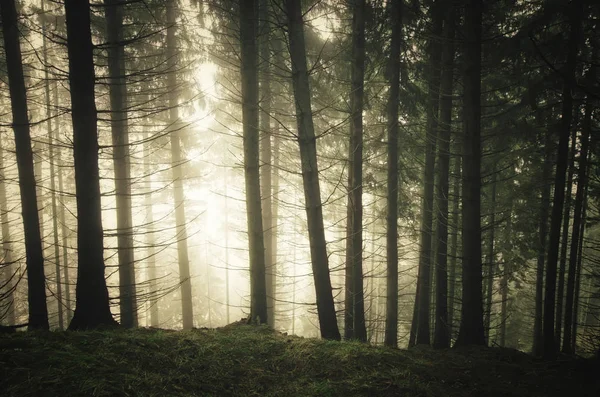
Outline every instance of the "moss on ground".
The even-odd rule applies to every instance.
[[[262,326],[238,325],[214,330],[208,329],[179,332],[146,329],[85,332],[20,333],[0,336],[0,396],[314,396],[567,396],[600,396],[600,370],[591,363],[583,360],[541,361],[519,352],[508,349],[469,348],[438,351],[422,347],[409,350],[397,350],[351,342],[335,342],[286,336]]]

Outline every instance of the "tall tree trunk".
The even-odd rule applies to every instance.
[[[147,262],[150,313],[150,323],[151,327],[159,327],[158,293],[157,284],[156,255],[156,251],[155,247],[156,243],[154,221],[153,207],[152,186],[150,163],[150,157],[151,153],[150,146],[150,139],[151,135],[148,131],[145,136],[145,142],[143,146],[143,163],[145,179],[145,194],[144,203],[146,215],[145,220],[146,226]]]
[[[582,217],[579,235],[579,244],[577,258],[577,263],[573,309],[573,316],[572,329],[573,327],[571,342],[571,353],[575,355],[577,344],[577,330],[579,323],[579,311],[581,279],[583,256],[583,247],[586,225],[587,199],[589,184],[586,184],[586,190],[584,196],[584,201],[582,213]]]
[[[56,194],[56,164],[54,142],[55,140],[52,125],[52,117],[50,93],[50,83],[48,69],[48,56],[46,34],[46,19],[42,20],[42,53],[44,65],[44,84],[46,125],[48,137],[49,154],[50,162],[50,174],[51,192],[53,237],[55,270],[56,294],[58,321],[58,326],[60,330],[64,330],[64,317],[62,291],[61,262],[58,227],[58,212]],[[41,7],[42,13],[45,13],[45,1],[41,0]]]
[[[456,288],[456,271],[458,255],[458,236],[461,229],[459,226],[460,213],[459,209],[461,188],[460,184],[461,178],[461,157],[457,154],[454,160],[454,171],[453,198],[452,219],[453,231],[450,241],[451,250],[450,255],[450,262],[448,278],[448,330],[451,342],[454,333],[454,320]],[[455,145],[458,151],[460,151],[460,143],[456,142]]]
[[[337,323],[331,284],[324,229],[316,145],[316,138],[313,123],[303,24],[300,0],[285,0],[288,22],[289,43],[292,71],[292,79],[296,108],[296,114],[303,181],[312,266],[321,336],[326,339],[340,340],[340,335]]]
[[[583,210],[588,180],[588,157],[590,141],[592,109],[591,101],[588,100],[588,104],[586,105],[581,138],[581,150],[579,160],[578,174],[571,239],[565,308],[564,317],[564,337],[562,347],[562,352],[566,354],[571,354],[573,350],[572,338],[576,336],[572,334],[573,314],[573,308],[575,297],[575,290],[576,272],[578,260],[579,242],[584,237],[580,233],[582,230]],[[595,76],[591,76],[590,81],[594,81]],[[592,67],[592,71],[596,68]]]
[[[64,197],[63,170],[64,166],[62,162],[62,148],[59,147],[56,153],[57,174],[58,190],[63,197],[63,198],[58,209],[58,216],[61,227],[62,249],[62,260],[64,267],[64,283],[66,314],[66,323],[70,322],[73,316],[71,296],[71,287],[69,267],[68,248],[68,229],[66,223]],[[59,107],[59,89],[56,80],[54,80],[52,89],[54,106]],[[60,125],[60,118],[57,114],[55,117],[54,134],[55,140],[58,141]]]
[[[425,162],[423,182],[424,187],[423,192],[420,239],[418,282],[420,287],[416,302],[418,306],[416,322],[417,320],[416,344],[430,344],[430,293],[431,277],[432,241],[435,157],[437,138],[439,99],[441,51],[440,39],[442,32],[442,2],[438,0],[431,6],[431,19],[432,29],[428,47],[429,53],[427,123],[425,142]]]
[[[543,310],[543,286],[544,266],[547,236],[548,216],[550,209],[550,195],[551,191],[550,178],[553,166],[552,163],[552,133],[549,128],[546,132],[544,147],[544,160],[542,176],[542,185],[541,200],[538,230],[538,248],[536,278],[535,312],[534,317],[533,354],[539,357],[543,352],[543,335],[542,330]]]
[[[554,184],[554,194],[551,221],[544,302],[543,334],[544,356],[552,359],[556,354],[556,344],[554,332],[555,320],[556,271],[557,265],[559,241],[565,191],[565,175],[568,159],[568,144],[571,127],[573,105],[572,88],[575,83],[575,78],[578,48],[580,43],[581,17],[583,9],[582,0],[574,0],[569,6],[570,31],[569,35],[567,61],[563,73],[567,80],[563,84],[562,103],[562,115],[556,167],[556,174]]]
[[[571,217],[572,197],[573,182],[575,166],[575,159],[577,148],[577,132],[571,133],[571,139],[568,170],[567,175],[566,189],[564,205],[561,235],[560,253],[558,267],[558,274],[556,307],[555,330],[556,350],[560,349],[560,343],[561,339],[564,301],[564,297],[565,275],[567,271],[567,253],[569,245],[569,225]],[[578,110],[574,114],[573,126],[578,125]]]
[[[273,259],[273,207],[272,176],[272,146],[271,139],[272,135],[271,124],[271,101],[272,97],[270,79],[270,41],[269,0],[259,0],[259,18],[260,24],[259,29],[260,45],[260,119],[261,145],[260,160],[262,168],[261,177],[262,215],[263,219],[264,235],[266,283],[267,305],[267,317],[269,326],[274,327],[275,323],[275,289],[276,271]]]
[[[29,125],[27,99],[19,39],[19,32],[15,0],[2,0],[0,4],[6,63],[13,119],[12,123],[15,139],[17,163],[25,240],[27,271],[29,315],[29,329],[49,329],[46,300],[43,250],[41,237],[34,169],[34,164]]]
[[[12,247],[8,214],[6,183],[6,179],[4,173],[4,151],[2,147],[2,143],[0,138],[0,219],[2,234],[2,246],[3,254],[1,255],[3,266],[3,271],[6,275],[5,279],[0,281],[3,282],[6,292],[1,295],[7,300],[6,309],[6,316],[8,325],[15,325],[16,317],[16,306],[14,302],[15,275],[16,271],[15,266],[13,266],[13,262]]]
[[[442,66],[440,84],[439,144],[438,155],[437,214],[436,238],[437,242],[436,269],[436,293],[434,347],[439,348],[446,348],[450,346],[450,338],[448,308],[448,285],[447,262],[448,221],[449,178],[450,150],[452,111],[452,102],[454,67],[454,32],[455,28],[454,5],[448,5],[445,9],[444,32],[444,45],[442,53]]]
[[[105,0],[106,34],[108,42],[108,55],[109,89],[111,113],[111,126],[113,150],[113,161],[115,184],[119,273],[119,284],[121,325],[127,328],[137,327],[138,323],[136,295],[135,266],[133,234],[133,226],[131,202],[131,188],[127,99],[127,88],[123,39],[123,6],[121,0]]]
[[[496,203],[497,175],[496,164],[494,161],[492,172],[492,177],[490,215],[490,221],[489,225],[490,229],[487,258],[488,269],[487,273],[486,300],[485,320],[484,331],[487,346],[491,346],[490,332],[491,326],[491,320],[493,301],[493,290],[495,271],[495,241]]]
[[[177,0],[168,0],[166,9],[167,23],[166,51],[168,72],[167,78],[169,110],[169,122],[171,129],[170,137],[171,151],[171,163],[173,175],[177,247],[182,304],[182,321],[183,329],[191,329],[193,325],[193,318],[192,291],[188,251],[187,232],[183,186],[182,161],[180,134],[182,123],[179,118],[178,95],[180,88],[177,81],[177,75],[178,55],[176,49],[176,14]]]
[[[69,329],[73,330],[93,328],[117,324],[111,314],[105,276],[105,267],[103,255],[103,235],[100,186],[99,182],[97,116],[94,91],[95,79],[93,57],[93,47],[90,26],[90,5],[88,0],[65,0],[65,4],[69,66],[69,75],[72,109],[73,138],[77,210],[78,271],[76,293],[76,308]]]
[[[499,342],[499,347],[505,347],[506,343],[506,327],[508,318],[507,309],[509,285],[508,281],[512,266],[512,258],[510,253],[512,250],[512,236],[513,238],[512,230],[513,220],[512,222],[513,202],[512,195],[509,201],[509,205],[507,225],[506,226],[504,236],[506,252],[503,252],[503,260],[504,264],[500,283],[501,295],[501,308],[500,319]]]
[[[228,204],[229,200],[228,189],[229,179],[227,169],[225,172],[225,191],[224,195],[225,205],[225,218],[224,222],[225,226],[225,293],[226,315],[226,319],[228,325],[231,322],[230,317],[230,292],[229,269],[229,208]]]
[[[386,226],[386,263],[387,267],[386,274],[386,311],[384,345],[397,348],[398,330],[398,228],[397,222],[398,214],[398,135],[400,68],[400,58],[402,31],[402,12],[403,0],[392,0],[390,8],[391,24],[391,40],[388,72],[389,94],[387,106],[387,125],[388,143],[387,174],[387,203]]]
[[[464,83],[464,100],[463,117],[464,121],[463,152],[462,239],[463,253],[461,323],[456,345],[485,345],[483,321],[481,243],[481,223],[480,219],[481,209],[481,102],[481,66],[482,16],[483,0],[467,0],[466,4],[465,19],[465,45],[464,52],[465,66],[463,79]]]
[[[246,204],[249,244],[251,293],[251,299],[250,318],[252,322],[264,323],[268,322],[265,270],[265,248],[264,244],[259,172],[259,92],[258,69],[258,51],[257,42],[258,24],[256,0],[240,2],[241,75],[242,90],[244,167],[246,194]]]
[[[353,16],[352,23],[352,48],[350,106],[350,131],[347,218],[346,251],[346,271],[345,338],[366,342],[367,338],[364,309],[364,284],[362,267],[363,261],[363,207],[362,203],[363,129],[364,75],[365,51],[365,0],[353,0],[351,4]]]

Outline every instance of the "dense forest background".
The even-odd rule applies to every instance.
[[[510,347],[553,358],[559,352],[592,355],[600,348],[600,236],[599,31],[600,3],[590,0],[518,1],[312,0],[179,0],[29,1],[1,0],[3,51],[0,57],[0,208],[1,213],[0,320],[9,329],[86,329],[116,325],[184,329],[221,326],[243,318],[293,334],[330,339],[351,339],[402,347],[425,343],[440,347],[472,344]]]

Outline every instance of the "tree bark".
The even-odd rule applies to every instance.
[[[481,223],[480,219],[481,209],[481,74],[482,11],[483,5],[482,0],[468,0],[466,4],[465,19],[465,45],[464,52],[465,66],[463,79],[464,83],[463,124],[463,170],[462,179],[463,183],[462,206],[462,237],[463,254],[461,323],[456,345],[485,345],[483,321],[481,243]]]
[[[0,5],[6,62],[12,112],[12,126],[14,131],[17,163],[25,240],[28,289],[29,319],[28,329],[49,329],[46,299],[43,251],[40,227],[34,169],[34,164],[29,125],[27,97],[23,69],[19,39],[19,32],[15,0],[1,0]]]
[[[99,182],[97,116],[94,91],[95,79],[93,57],[93,48],[90,25],[90,5],[88,0],[65,0],[65,4],[69,66],[69,75],[72,109],[73,137],[77,211],[78,270],[76,293],[76,308],[69,329],[74,330],[94,328],[117,324],[111,314],[105,276],[105,267],[103,255],[103,235],[100,186]]]
[[[450,142],[451,138],[452,103],[454,68],[454,36],[455,24],[454,15],[455,11],[453,5],[449,5],[445,8],[444,33],[444,46],[442,52],[442,66],[440,82],[440,101],[438,166],[437,203],[437,223],[436,230],[437,234],[436,277],[436,297],[434,343],[434,348],[446,348],[450,346],[450,338],[448,308],[448,284],[447,261],[448,222],[449,216],[448,209],[449,187]]]
[[[568,159],[568,143],[571,130],[572,112],[573,106],[572,87],[574,86],[577,60],[577,55],[580,39],[582,4],[582,0],[574,0],[569,6],[569,17],[570,27],[567,60],[564,70],[564,75],[567,79],[563,85],[563,94],[562,115],[556,167],[556,174],[554,184],[554,194],[551,221],[544,302],[543,337],[544,357],[550,359],[556,357],[556,344],[554,332],[555,320],[556,273],[560,233],[565,191],[565,175]]]
[[[431,15],[432,32],[429,41],[429,53],[427,123],[425,142],[425,162],[423,182],[424,187],[423,192],[420,240],[418,280],[420,287],[416,302],[418,306],[417,315],[416,344],[430,344],[430,309],[431,267],[433,247],[432,248],[433,222],[434,185],[435,160],[438,123],[440,75],[441,51],[440,39],[442,32],[442,5],[440,0],[432,4]]]
[[[184,194],[183,187],[182,162],[180,132],[182,125],[179,115],[178,94],[179,90],[177,76],[178,55],[176,51],[176,14],[177,0],[168,0],[166,9],[167,23],[166,52],[168,73],[167,77],[169,112],[171,155],[171,161],[174,191],[177,248],[182,302],[182,321],[183,329],[191,329],[194,324],[192,298],[192,290],[188,249]]]
[[[242,91],[244,167],[246,194],[246,204],[249,244],[251,295],[250,321],[260,323],[268,323],[265,267],[265,254],[260,189],[259,166],[259,97],[258,52],[257,42],[258,24],[256,0],[240,2],[241,73]]]
[[[453,230],[450,241],[451,250],[450,255],[450,262],[448,278],[448,330],[451,342],[454,334],[454,317],[456,302],[455,304],[456,276],[456,271],[458,256],[458,237],[461,227],[459,227],[460,213],[459,207],[461,196],[460,192],[461,190],[460,182],[461,178],[461,157],[457,154],[454,161],[454,173],[453,197],[452,220]],[[458,151],[460,151],[460,143],[456,142],[455,145]]]
[[[495,215],[496,207],[497,173],[495,161],[493,165],[492,175],[490,219],[489,228],[490,226],[490,232],[488,245],[487,262],[488,268],[487,275],[485,320],[484,329],[486,344],[491,347],[490,331],[491,327],[491,318],[493,302],[493,284],[495,273],[495,243],[496,217]]]
[[[117,225],[118,258],[121,325],[127,328],[137,327],[138,323],[136,295],[135,266],[133,234],[133,226],[131,202],[131,188],[127,99],[127,86],[124,54],[123,35],[123,6],[121,0],[104,0],[106,24],[106,34],[108,42],[108,59],[110,110],[113,151],[113,162],[115,182]]]
[[[326,339],[340,340],[340,335],[337,323],[331,284],[324,229],[316,146],[316,138],[313,123],[303,24],[300,0],[285,0],[288,23],[289,44],[291,60],[293,89],[295,100],[298,135],[307,218],[312,267],[316,293],[317,306],[321,336]]]
[[[391,41],[388,71],[389,95],[387,105],[387,131],[388,139],[387,168],[387,190],[386,237],[386,262],[387,267],[386,274],[386,311],[384,345],[397,348],[398,330],[398,228],[397,222],[398,214],[398,134],[400,70],[400,58],[402,34],[402,12],[403,0],[392,0],[390,9],[391,21]]]
[[[364,307],[363,252],[363,208],[362,201],[363,131],[364,75],[365,53],[365,15],[366,9],[365,0],[354,0],[351,4],[353,16],[352,23],[352,39],[350,109],[350,129],[347,218],[346,249],[346,303],[345,307],[346,321],[345,338],[366,342],[367,338]],[[348,316],[351,321],[351,329],[349,325]]]

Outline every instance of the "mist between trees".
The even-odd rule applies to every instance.
[[[600,4],[590,0],[541,2],[354,0],[350,1],[106,0],[25,1],[1,0],[3,50],[0,59],[0,189],[1,218],[0,317],[4,329],[89,329],[110,326],[186,329],[221,326],[242,319],[293,334],[337,340],[342,338],[401,347],[424,344],[442,348],[470,344],[509,347],[553,358],[558,352],[594,355],[600,344],[599,112],[600,83],[597,76]]]

